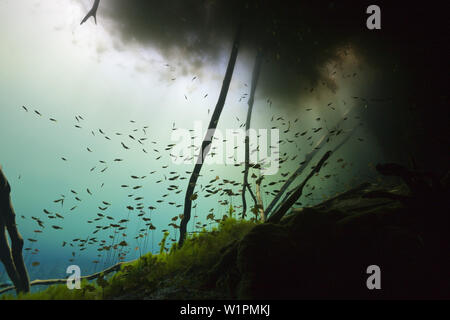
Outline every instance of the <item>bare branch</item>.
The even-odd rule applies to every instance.
[[[100,2],[100,0],[95,0],[92,8],[91,9],[84,18],[81,22],[80,25],[81,25],[87,21],[90,17],[93,17],[95,21],[95,24],[97,24],[96,16],[98,7]]]
[[[179,247],[182,247],[186,236],[187,226],[191,216],[191,210],[194,190],[205,158],[210,150],[213,137],[224,106],[231,81],[239,49],[242,28],[242,24],[239,24],[235,36],[232,50],[223,82],[220,94],[209,124],[207,133],[202,143],[202,146],[188,184],[185,197],[183,217],[180,224],[180,238],[178,243]]]
[[[250,163],[249,156],[250,153],[249,148],[249,132],[254,101],[255,93],[259,77],[261,66],[263,59],[262,51],[258,50],[255,58],[255,62],[253,70],[251,88],[250,94],[248,102],[248,108],[246,121],[245,128],[246,132],[245,143],[245,166],[243,179],[242,200],[243,205],[242,218],[245,218],[246,214],[247,205],[245,195],[247,187],[253,199],[256,207],[257,205],[257,201],[248,183],[248,175]]]
[[[264,208],[261,196],[261,185],[262,181],[264,178],[264,176],[260,176],[256,181],[256,194],[257,200],[258,210],[260,217],[260,219],[263,223],[265,221],[266,217],[264,210]]]

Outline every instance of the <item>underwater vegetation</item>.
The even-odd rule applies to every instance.
[[[0,273],[0,294],[16,289],[18,295],[2,294],[1,299],[287,299],[314,298],[450,298],[449,172],[440,176],[385,161],[403,163],[408,154],[431,159],[442,156],[444,147],[415,149],[417,142],[404,132],[429,132],[409,116],[419,105],[435,105],[418,99],[422,82],[405,71],[413,65],[427,65],[405,57],[433,57],[426,50],[414,56],[408,38],[401,38],[399,50],[384,50],[397,39],[374,33],[376,42],[364,31],[341,30],[341,13],[351,11],[331,2],[327,11],[315,6],[309,11],[296,6],[301,15],[281,5],[260,6],[260,2],[222,1],[198,16],[186,8],[181,29],[192,38],[204,39],[203,29],[221,48],[224,64],[212,59],[212,69],[195,66],[212,52],[186,48],[177,16],[162,6],[168,18],[177,18],[161,24],[165,32],[145,24],[158,10],[137,10],[144,2],[94,1],[81,23],[97,22],[97,8],[102,21],[116,9],[136,7],[137,19],[150,31],[142,45],[158,44],[161,33],[175,50],[181,48],[183,65],[173,56],[163,54],[144,77],[163,75],[155,88],[141,87],[146,95],[134,100],[136,91],[124,90],[127,103],[119,103],[120,92],[107,85],[107,99],[84,98],[82,106],[62,89],[59,99],[43,90],[31,91],[29,99],[6,100],[5,106],[14,105],[20,112],[4,112],[0,136],[17,137],[1,144],[2,159],[7,165],[18,215],[13,214],[9,183],[0,183],[0,232],[6,228],[10,236],[11,249],[5,236],[0,239],[0,257],[7,272]],[[225,8],[240,8],[243,15],[233,13],[221,32],[185,21],[223,21],[213,18]],[[268,150],[266,143],[251,144],[249,131],[261,127],[279,132]],[[70,264],[84,270],[80,289],[68,289],[62,270]],[[233,146],[233,154],[224,154],[220,147],[227,146],[219,120],[226,130],[243,132],[239,146]],[[375,265],[382,270],[382,290],[367,290],[368,269]],[[164,140],[185,130],[188,153],[179,153],[176,142]],[[189,120],[200,118],[209,120],[207,135],[190,127]],[[109,66],[98,60],[99,67],[88,68],[93,76]],[[335,21],[337,28],[316,25],[316,17],[326,22]],[[266,173],[266,165],[275,161],[276,173]],[[222,79],[215,69],[224,68],[222,87],[214,78]],[[203,168],[206,158],[220,167]],[[249,61],[255,63],[248,68],[249,79],[242,78]],[[448,97],[439,94],[437,99],[443,105]],[[124,17],[109,17],[120,25]],[[180,167],[174,160],[183,160],[188,167]],[[173,91],[159,90],[177,84]],[[43,290],[30,294],[30,287]],[[106,49],[96,47],[98,55]],[[159,49],[164,53],[165,39]],[[348,26],[360,23],[358,18]],[[138,111],[142,101],[146,107]],[[215,108],[210,102],[217,98]],[[19,225],[24,238],[17,231]]]
[[[233,218],[224,219],[213,231],[193,234],[188,237],[182,248],[176,249],[177,244],[173,244],[170,250],[166,252],[164,240],[162,241],[159,254],[147,254],[133,262],[123,264],[118,272],[108,277],[101,276],[95,280],[90,282],[85,280],[81,281],[81,289],[69,290],[65,284],[53,285],[39,292],[14,295],[3,295],[1,299],[22,299],[26,300],[59,299],[67,300],[74,299],[105,299],[130,297],[137,291],[144,295],[172,285],[190,287],[191,294],[199,281],[198,277],[186,277],[180,282],[180,275],[191,274],[194,270],[197,275],[202,273],[206,274],[209,269],[219,260],[222,248],[229,244],[242,239],[257,223],[245,220],[237,220]]]
[[[279,299],[324,298],[394,299],[411,298],[450,298],[449,260],[450,240],[448,229],[450,219],[448,214],[449,200],[448,177],[428,179],[428,174],[393,164],[377,165],[377,170],[384,175],[394,175],[400,177],[400,181],[390,187],[380,188],[379,184],[365,183],[312,207],[295,208],[276,222],[252,222],[229,217],[221,222],[216,230],[190,235],[181,249],[174,243],[169,251],[164,250],[162,242],[160,254],[148,254],[133,262],[124,264],[119,272],[108,278],[100,277],[92,283],[83,282],[81,290],[69,290],[63,285],[50,287],[40,293],[19,295],[18,299]],[[382,273],[382,290],[367,290],[367,267],[375,264],[381,267]],[[435,204],[431,207],[426,198],[431,191],[434,195]],[[14,299],[8,294],[3,299]]]

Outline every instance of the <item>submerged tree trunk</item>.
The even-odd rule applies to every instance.
[[[180,226],[180,238],[178,244],[180,248],[183,244],[186,236],[187,226],[191,216],[191,207],[195,188],[204,160],[210,150],[213,137],[222,111],[224,106],[229,87],[232,77],[238,53],[242,28],[242,24],[239,24],[234,38],[232,51],[230,57],[218,101],[211,118],[208,128],[208,130],[202,143],[201,151],[198,156],[196,164],[190,178],[185,197],[183,218],[182,218]]]
[[[246,215],[247,205],[245,195],[247,187],[255,203],[255,207],[257,207],[257,200],[252,191],[250,187],[248,182],[249,162],[249,132],[254,101],[254,97],[259,77],[261,66],[263,60],[263,56],[262,51],[258,49],[253,70],[251,88],[250,94],[248,102],[248,109],[245,130],[246,130],[245,143],[245,166],[243,179],[242,200],[243,206],[242,215],[242,219],[244,219]]]

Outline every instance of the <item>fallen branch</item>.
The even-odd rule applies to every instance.
[[[354,194],[370,187],[372,185],[369,183],[362,183],[362,184],[354,188],[352,188],[327,200],[320,203],[317,207],[324,208],[326,208],[332,204],[335,200],[339,199],[340,201],[345,200],[354,196]]]
[[[92,280],[97,278],[102,275],[104,276],[105,275],[114,272],[119,271],[122,265],[134,262],[135,260],[131,260],[133,261],[125,262],[120,262],[102,271],[86,276],[84,276],[80,277],[80,280]],[[43,280],[37,279],[35,280],[30,282],[30,286],[43,285],[65,284],[67,283],[67,279],[49,279]],[[10,286],[0,290],[0,294],[2,294],[11,290],[15,290],[15,286]]]
[[[268,206],[265,213],[266,217],[270,216],[273,211],[277,211],[279,208],[279,206],[274,209],[274,208],[288,188],[296,179],[296,178],[302,174],[304,170],[309,164],[312,160],[316,154],[323,146],[332,134],[328,133],[321,138],[311,152],[309,152],[305,157],[305,159],[302,163],[292,175],[288,179],[283,185],[280,190],[275,197]],[[343,145],[348,141],[355,131],[356,128],[353,128],[347,135],[344,140],[335,147],[332,152],[334,153],[336,151]],[[292,192],[288,192],[285,196],[281,202],[282,203],[287,199]],[[336,124],[335,130],[340,124],[343,120],[341,120],[337,126]]]
[[[306,184],[311,177],[316,173],[318,173],[325,162],[330,156],[332,153],[332,151],[328,151],[323,155],[321,159],[305,179],[294,191],[288,198],[287,200],[283,202],[279,209],[272,215],[266,221],[270,223],[275,223],[279,222],[286,213],[295,203],[302,194],[303,189]]]

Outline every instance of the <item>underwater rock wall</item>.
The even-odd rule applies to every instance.
[[[280,299],[343,298],[372,299],[399,298],[448,298],[450,285],[449,266],[449,236],[446,227],[449,221],[435,221],[426,226],[422,219],[427,212],[412,212],[416,209],[406,207],[398,201],[382,199],[370,199],[363,197],[370,192],[370,188],[363,188],[336,198],[327,204],[293,211],[278,224],[267,223],[256,226],[237,244],[231,249],[227,249],[228,263],[219,262],[212,274],[219,274],[217,283],[219,287],[227,284],[230,296],[241,299]],[[369,290],[366,285],[367,278],[371,275],[366,272],[369,265],[378,265],[381,270],[381,290]],[[229,260],[234,258],[236,263],[234,268]],[[438,206],[429,210],[444,210]],[[234,275],[234,281],[230,282],[230,275]]]

